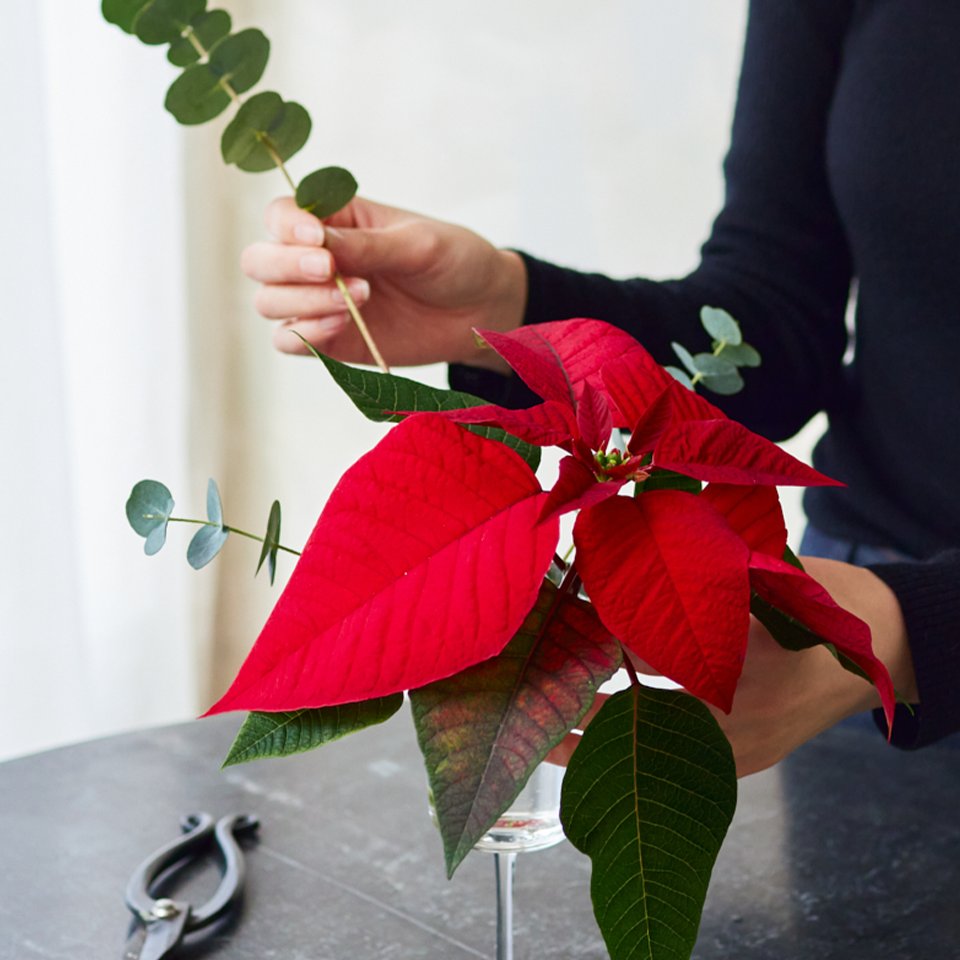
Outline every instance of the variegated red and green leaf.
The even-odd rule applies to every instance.
[[[209,713],[238,709],[269,711],[293,710],[368,699],[431,683],[499,653],[533,607],[558,538],[557,522],[539,522],[546,497],[526,463],[502,444],[479,437],[434,414],[421,414],[406,419],[345,473],[326,505],[285,590],[232,686]]]
[[[581,720],[592,703],[599,685],[619,667],[621,657],[619,645],[602,625],[591,607],[544,581],[536,606],[501,654],[446,679],[411,692],[411,702],[418,738],[425,759],[449,874],[515,798],[538,763]]]

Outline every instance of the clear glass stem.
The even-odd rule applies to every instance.
[[[497,912],[497,960],[513,960],[513,889],[517,854],[513,852],[497,852],[493,855],[496,880]]]

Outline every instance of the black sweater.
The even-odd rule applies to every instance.
[[[813,453],[816,466],[848,486],[808,490],[804,503],[811,521],[830,535],[866,544],[891,546],[924,562],[872,567],[897,593],[906,618],[922,704],[915,717],[898,716],[894,741],[903,746],[919,746],[960,728],[960,499],[951,486],[960,473],[960,273],[956,260],[960,246],[960,1],[945,0],[752,0],[731,143],[725,163],[726,199],[694,273],[677,281],[621,280],[569,270],[525,257],[529,280],[526,324],[585,315],[606,320],[635,334],[661,362],[673,362],[671,339],[695,347],[704,340],[698,317],[701,305],[721,306],[735,316],[764,359],[761,369],[746,371],[747,387],[739,396],[715,400],[730,415],[772,439],[788,438],[820,410],[827,410],[830,428]],[[512,404],[530,402],[521,383],[471,368],[453,367],[450,381],[456,387]],[[855,338],[844,320],[852,288],[856,292]]]

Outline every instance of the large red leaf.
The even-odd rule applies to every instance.
[[[539,326],[530,326],[506,334],[493,331],[477,331],[483,340],[495,350],[533,391],[544,399],[559,402],[573,409],[576,401],[573,385],[564,367],[562,358]]]
[[[751,550],[768,554],[779,559],[783,557],[787,541],[787,532],[776,486],[748,486],[711,483],[703,491],[701,496],[723,515],[732,528],[743,538]]]
[[[704,481],[738,484],[821,486],[843,486],[838,482],[820,473],[735,421],[724,419],[705,421],[676,421],[665,431],[657,445],[654,456],[654,465],[664,469],[670,469]]]
[[[433,682],[500,652],[533,606],[558,538],[557,521],[538,523],[546,497],[525,461],[501,444],[478,437],[435,414],[418,414],[401,423],[344,475],[325,507],[285,590],[231,688],[209,713],[238,709],[281,711],[365,700]]]
[[[750,584],[763,600],[804,625],[856,664],[874,683],[880,695],[889,729],[892,725],[895,706],[895,695],[891,679],[886,668],[873,652],[871,633],[868,625],[853,614],[837,604],[822,585],[803,571],[780,559],[761,553],[754,553],[750,560]]]
[[[615,672],[622,658],[619,645],[602,625],[590,605],[558,591],[550,582],[544,582],[537,603],[515,636],[499,655],[443,680],[411,692],[410,699],[419,742],[425,759],[449,874],[515,798],[535,767],[584,717],[600,684]]]
[[[494,425],[527,442],[539,446],[561,445],[570,440],[575,430],[575,421],[572,410],[555,401],[549,401],[524,409],[512,409],[490,404],[454,410],[439,411],[438,415],[457,423]]]
[[[724,419],[725,415],[719,409],[691,390],[681,385],[643,349],[639,348],[605,364],[602,371],[602,377],[608,393],[620,413],[615,425],[629,429],[633,428],[664,390],[668,390],[672,400],[674,420],[701,420]]]
[[[612,415],[605,393],[595,389],[588,380],[581,384],[576,410],[577,424],[581,438],[591,450],[605,450],[610,440],[613,427]]]
[[[694,495],[675,491],[655,491],[636,498],[615,497],[579,514],[574,530],[577,569],[600,618],[619,640],[655,669],[699,697],[729,711],[745,653],[749,616],[748,548],[710,504]]]

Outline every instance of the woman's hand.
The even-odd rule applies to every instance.
[[[346,362],[371,363],[371,358],[332,278],[335,271],[340,271],[388,365],[403,366],[441,361],[466,363],[507,372],[506,366],[494,352],[477,345],[472,328],[506,331],[521,325],[526,298],[526,272],[517,254],[498,249],[470,230],[358,198],[323,224],[286,197],[270,203],[265,219],[273,241],[252,244],[244,250],[241,261],[244,273],[261,284],[254,303],[264,317],[278,321],[273,344],[286,353],[305,353],[307,348],[291,331],[297,331],[319,351]]]
[[[746,657],[730,714],[711,708],[733,749],[739,777],[771,767],[803,743],[847,717],[880,706],[879,697],[873,684],[844,669],[823,645],[800,651],[789,651],[780,646],[755,618],[751,618]],[[836,561],[806,557],[802,561],[807,572],[825,587],[835,601],[865,621],[871,628],[874,652],[890,671],[897,692],[910,703],[918,700],[911,656],[899,603],[889,587],[869,570]],[[580,738],[572,734],[547,757],[553,762],[566,763]],[[584,723],[602,707],[601,694]],[[642,663],[637,665],[639,671],[650,672]]]

